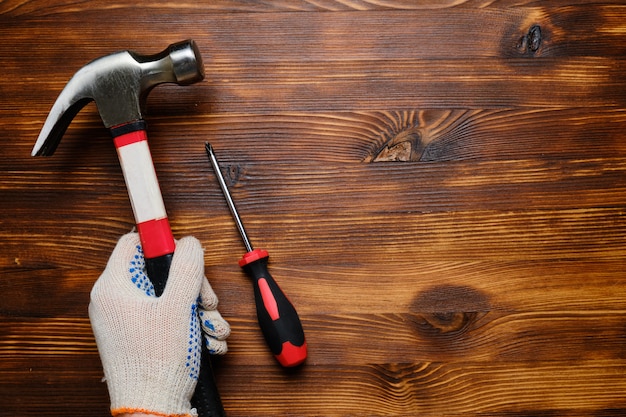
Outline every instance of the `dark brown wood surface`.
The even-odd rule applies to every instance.
[[[206,271],[233,329],[229,353],[214,366],[228,416],[460,416],[626,416],[626,1],[376,0],[148,2],[11,0],[0,3],[0,140],[0,416],[108,416],[108,396],[87,313],[89,292],[119,237],[133,228],[132,214],[115,150],[94,105],[87,106],[75,119],[52,158],[32,158],[29,153],[52,104],[73,73],[92,59],[124,48],[150,54],[186,37],[196,39],[205,61],[206,81],[189,87],[160,86],[149,95],[147,119],[153,157],[175,236],[195,235],[205,245]],[[257,326],[251,285],[236,263],[244,250],[202,147],[207,139],[213,143],[252,241],[271,252],[271,270],[300,313],[311,352],[302,368],[285,372],[269,354]]]

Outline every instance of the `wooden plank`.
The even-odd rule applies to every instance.
[[[428,11],[440,9],[506,8],[545,7],[545,2],[534,0],[382,0],[353,0],[349,1],[333,0],[307,0],[285,1],[259,2],[252,0],[217,0],[208,4],[198,3],[182,3],[176,5],[176,9],[180,14],[191,10],[197,13],[244,12],[269,13],[305,11],[310,12],[362,11],[373,10],[415,10]],[[19,2],[4,2],[0,10],[0,15],[6,15],[11,17],[24,16],[36,16],[59,15],[76,13],[76,8],[73,2],[64,0],[56,1],[52,4],[45,0],[32,0]],[[90,1],[90,10],[94,11],[107,12],[111,9],[134,9],[129,3],[103,0]],[[172,7],[168,1],[164,0],[143,1],[141,7],[151,13],[157,13],[161,10],[170,11]],[[582,6],[590,4],[596,6],[597,2],[586,0],[554,0],[549,3],[550,7]],[[622,5],[624,1],[618,0],[606,0],[601,3]]]
[[[240,63],[215,63],[210,70],[212,78],[197,87],[194,94],[196,107],[194,111],[206,113],[313,111],[374,111],[384,108],[391,110],[403,110],[407,108],[442,108],[499,109],[513,107],[533,108],[537,107],[560,108],[584,101],[587,107],[624,107],[623,94],[623,63],[620,59],[583,57],[557,59],[545,58],[531,62],[527,59],[521,58],[504,61],[498,58],[487,58],[469,62],[455,59],[432,61],[419,59],[385,60],[384,67],[377,61],[360,61],[309,63],[278,62],[256,63],[244,72],[239,71]],[[46,99],[37,103],[38,117],[43,119],[65,82],[52,85],[49,91],[41,95]],[[169,94],[170,88],[163,87],[154,93],[155,100],[168,103],[163,94]],[[162,110],[182,113],[187,109],[170,110],[165,103]],[[6,94],[16,94],[15,90],[7,89]],[[62,79],[67,80],[71,73]]]
[[[545,364],[532,362],[511,367],[486,367],[482,364],[442,364],[434,363],[400,364],[388,366],[340,367],[295,377],[287,381],[282,377],[271,378],[262,370],[257,373],[247,373],[251,384],[238,390],[237,402],[229,411],[234,415],[244,415],[253,404],[260,415],[289,414],[291,403],[296,402],[302,406],[298,411],[304,415],[346,415],[372,412],[378,415],[484,415],[525,415],[543,412],[566,416],[568,411],[581,414],[593,411],[586,405],[593,403],[599,406],[615,407],[618,413],[624,406],[621,396],[624,370],[621,364],[601,362],[596,364]],[[255,382],[269,381],[277,398],[255,395]],[[311,397],[305,395],[307,386],[317,386],[318,395]],[[599,387],[613,385],[616,390],[607,390]]]
[[[271,206],[277,215],[302,213],[317,214],[379,213],[398,214],[409,212],[433,213],[477,211],[546,210],[565,210],[578,208],[621,207],[624,203],[624,176],[626,164],[622,158],[585,160],[557,163],[542,161],[510,161],[427,164],[376,164],[376,166],[277,162],[271,165],[240,162],[225,166],[238,170],[232,192],[243,214],[252,215],[263,206]],[[80,168],[69,176],[60,171],[47,177],[40,171],[14,173],[15,188],[5,188],[5,195],[22,187],[17,184],[32,181],[17,198],[5,200],[1,207],[7,210],[17,210],[33,219],[44,222],[52,215],[76,214],[94,222],[124,223],[128,218],[130,207],[121,173],[113,174],[108,168]],[[191,164],[183,162],[160,169],[162,188],[171,216],[204,215],[207,220],[224,215],[224,202],[212,173],[204,160]],[[28,208],[28,204],[37,201],[50,202],[50,210],[43,211],[34,205]],[[182,166],[195,172],[183,178],[178,173]],[[404,187],[405,191],[397,193],[399,187]],[[337,186],[343,191],[337,195]]]
[[[464,109],[426,109],[413,107],[397,111],[341,112],[332,113],[282,112],[265,114],[243,113],[214,115],[197,113],[185,116],[159,111],[150,113],[148,121],[153,158],[159,164],[180,164],[178,170],[186,164],[205,163],[203,142],[208,140],[214,144],[221,161],[226,164],[261,161],[265,163],[300,163],[306,162],[348,164],[363,162],[443,162],[465,160],[471,162],[536,159],[544,161],[557,156],[559,161],[618,157],[626,154],[626,149],[621,137],[621,128],[626,120],[626,112],[622,109],[591,109],[580,107],[560,109],[504,109],[496,110]],[[45,169],[86,171],[96,173],[102,168],[115,172],[118,164],[113,147],[94,106],[89,106],[73,122],[53,157],[34,159],[29,155],[40,127],[24,121],[6,129],[8,134],[23,135],[25,140],[6,142],[6,151],[14,157],[0,162],[3,169],[14,171]],[[567,129],[554,126],[554,120],[559,120]],[[41,178],[45,186],[53,181]]]
[[[317,366],[360,365],[423,361],[508,363],[533,359],[548,361],[567,361],[624,360],[623,334],[620,330],[626,323],[626,311],[548,311],[505,314],[490,312],[487,304],[468,303],[459,311],[438,311],[431,313],[423,311],[418,299],[410,309],[417,310],[407,314],[405,309],[388,307],[392,312],[381,314],[341,312],[341,307],[332,314],[312,314],[307,307],[302,312],[303,325],[307,331],[307,339],[311,349],[309,361]],[[88,318],[19,319],[13,318],[10,322],[1,324],[0,330],[5,337],[0,344],[0,358],[54,358],[61,360],[98,354]],[[239,314],[229,317],[234,335],[229,341],[229,356],[236,366],[259,364],[270,367],[274,361],[262,339],[252,308],[248,308],[249,315]],[[476,297],[477,291],[448,288],[448,294],[454,292]],[[345,298],[358,298],[359,294],[345,292]],[[443,309],[450,310],[450,305],[444,305]],[[310,301],[315,299],[309,294]]]
[[[408,311],[427,314],[475,311],[488,311],[520,314],[526,312],[559,311],[594,311],[605,312],[626,310],[625,287],[620,277],[624,269],[624,260],[525,260],[516,262],[496,261],[427,261],[405,257],[390,262],[383,258],[366,258],[355,254],[351,263],[341,260],[296,262],[267,246],[272,252],[271,265],[276,277],[304,317],[323,313],[348,315],[354,312],[368,312],[374,314],[397,314]],[[10,316],[41,318],[85,318],[91,288],[103,269],[105,260],[111,249],[102,249],[100,264],[85,268],[33,269],[27,265],[4,268],[0,291],[6,295],[0,302],[0,310]],[[207,252],[206,273],[221,301],[221,310],[226,316],[255,315],[250,281],[236,265],[241,249],[225,239],[216,242],[206,241]]]
[[[616,260],[624,258],[626,249],[622,234],[625,226],[621,208],[550,211],[499,212],[483,211],[444,213],[378,214],[329,216],[328,214],[310,215],[305,212],[272,218],[255,215],[245,217],[249,234],[256,237],[258,245],[271,247],[275,256],[297,263],[316,263],[321,259],[331,259],[331,263],[353,262],[355,257],[380,257],[387,260],[402,259],[418,259],[422,261],[469,261],[482,260],[505,261],[574,259],[579,260],[599,259]],[[2,258],[2,266],[6,268],[16,265],[16,257],[22,265],[83,268],[87,265],[103,265],[102,252],[84,252],[88,247],[100,250],[111,248],[116,238],[112,238],[130,230],[132,219],[122,228],[119,222],[104,222],[81,216],[74,216],[61,224],[55,219],[38,221],[35,226],[20,224],[23,228],[20,234],[2,233],[7,250]],[[230,218],[222,218],[222,222],[207,219],[206,215],[177,215],[171,217],[174,233],[179,236],[190,234],[204,239],[210,233],[219,243],[224,241],[218,236],[228,236],[236,249],[240,245]],[[207,253],[207,262],[218,262],[224,259],[224,253],[218,252]],[[19,254],[24,241],[29,243],[28,252]],[[93,231],[89,222],[94,223],[98,230]],[[107,237],[97,238],[105,232]]]
[[[560,367],[549,364],[519,364],[508,373],[505,367],[485,369],[482,364],[458,364],[453,366],[434,363],[401,364],[388,366],[338,367],[333,371],[317,370],[306,375],[293,375],[285,380],[280,370],[272,367],[255,368],[247,367],[235,368],[234,377],[219,380],[229,395],[225,401],[228,415],[246,416],[251,408],[257,410],[259,415],[289,414],[288,402],[301,404],[301,415],[342,415],[377,410],[378,415],[412,414],[419,411],[421,415],[487,415],[491,416],[526,415],[532,410],[559,415],[578,415],[593,411],[586,404],[592,403],[605,404],[619,415],[624,406],[617,391],[593,389],[597,385],[620,384],[619,374],[624,371],[620,364],[606,361],[598,364],[570,365],[570,371],[562,373]],[[13,407],[1,411],[6,417],[11,413],[28,416],[44,413],[51,408],[57,408],[69,415],[94,414],[106,416],[108,405],[102,383],[95,380],[95,376],[66,372],[63,379],[50,379],[45,372],[33,372],[29,376],[30,385],[11,386],[11,392],[25,394],[30,401],[20,408]],[[238,387],[232,383],[245,375],[251,383]],[[320,395],[309,397],[304,394],[317,384]],[[50,408],[33,406],[41,397],[45,398]],[[259,391],[260,383],[271,385],[271,391]],[[68,379],[76,376],[84,382],[72,384]],[[68,397],[70,390],[81,395]],[[534,386],[545,386],[544,390],[535,390]],[[66,402],[60,401],[64,397],[73,398]],[[49,381],[43,387],[41,380]],[[50,386],[57,395],[51,395]],[[441,396],[448,399],[442,402]]]
[[[208,40],[202,49],[207,58],[207,82],[192,89],[199,110],[208,113],[252,111],[324,111],[398,109],[417,106],[424,107],[498,108],[510,106],[537,107],[563,107],[584,100],[587,107],[623,106],[622,24],[626,9],[617,5],[597,8],[529,9],[524,13],[514,8],[492,9],[466,9],[423,12],[363,12],[358,14],[364,40],[352,42],[354,13],[300,14],[231,13],[214,15],[156,14],[150,21],[129,15],[123,10],[111,10],[107,15],[119,22],[104,39],[99,28],[91,34],[83,21],[98,19],[98,11],[64,15],[63,25],[69,28],[64,34],[57,34],[52,45],[41,44],[41,40],[56,32],[59,17],[11,22],[0,35],[13,31],[13,25],[30,26],[31,36],[21,39],[25,48],[8,55],[5,70],[9,78],[19,78],[21,65],[31,65],[33,85],[42,99],[36,108],[45,115],[54,99],[74,71],[91,59],[112,50],[127,48],[150,50],[155,43],[168,44],[176,34],[170,30],[178,26],[187,28],[178,38],[191,37]],[[544,26],[542,47],[531,54],[524,47],[520,52],[521,41],[535,25]],[[167,30],[148,42],[138,43],[132,33],[167,21]],[[38,79],[48,79],[48,67],[63,63],[55,78],[42,84]],[[17,84],[5,84],[6,94],[16,94]],[[188,21],[207,19],[200,27],[189,26]],[[28,51],[38,48],[37,61]],[[255,27],[255,37],[249,37],[249,27]],[[68,53],[58,56],[58,47]],[[157,94],[157,101],[169,101]],[[484,26],[494,28],[485,34]],[[115,40],[116,44],[106,42],[106,38]],[[575,41],[576,48],[569,47]]]
[[[308,372],[296,372],[286,376],[282,370],[272,366],[247,366],[230,368],[230,377],[220,378],[227,414],[234,416],[247,416],[252,408],[258,416],[288,415],[298,404],[298,415],[321,415],[338,416],[358,413],[381,415],[446,415],[495,416],[526,415],[534,413],[551,413],[557,415],[578,415],[591,413],[599,407],[609,408],[618,415],[626,408],[623,399],[624,381],[622,376],[625,371],[622,361],[596,361],[592,363],[563,362],[559,363],[532,362],[486,366],[482,363],[407,363],[356,366],[344,365],[329,369],[315,368]],[[106,416],[107,402],[103,384],[96,381],[96,375],[66,371],[58,377],[50,377],[44,372],[30,372],[28,384],[8,386],[7,392],[32,400],[18,408],[13,404],[2,410],[5,416],[15,413],[26,416],[44,413],[51,408],[63,411],[69,416],[95,412]],[[47,400],[48,409],[39,403],[40,396]],[[68,403],[59,400],[66,397],[71,398]],[[248,380],[247,384],[236,383],[243,379]],[[308,395],[313,389],[317,395]]]

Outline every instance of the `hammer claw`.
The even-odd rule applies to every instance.
[[[31,156],[49,156],[53,154],[72,120],[80,110],[93,99],[86,97],[85,98],[74,100],[66,105],[61,102],[57,101],[51,110],[47,119],[31,152]]]

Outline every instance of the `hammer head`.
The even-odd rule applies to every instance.
[[[45,156],[52,155],[73,118],[89,101],[95,101],[105,127],[110,128],[142,119],[142,110],[148,93],[157,85],[163,83],[173,83],[184,85],[195,83],[205,78],[200,54],[194,41],[188,40],[173,44],[156,55],[144,56],[128,51],[119,52],[96,59],[82,68],[72,77],[55,102],[41,131],[32,152],[32,156]]]

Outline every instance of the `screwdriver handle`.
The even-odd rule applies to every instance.
[[[304,362],[307,356],[307,346],[301,322],[295,309],[268,271],[267,264],[269,256],[268,252],[262,249],[254,249],[243,256],[239,264],[253,281],[256,306],[258,322],[267,344],[277,360],[285,367],[294,367]]]

